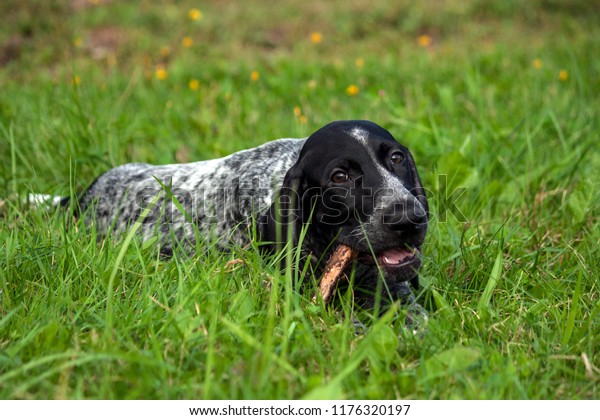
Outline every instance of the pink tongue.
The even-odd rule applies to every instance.
[[[396,265],[401,263],[405,259],[413,255],[414,255],[414,251],[406,249],[400,248],[390,249],[382,253],[381,257],[384,264],[392,265]]]

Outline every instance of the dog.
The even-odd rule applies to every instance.
[[[400,301],[416,313],[424,312],[416,302],[412,289],[417,288],[421,249],[426,235],[429,216],[428,202],[411,153],[386,130],[372,122],[359,120],[331,122],[305,139],[280,139],[218,159],[185,164],[154,165],[133,163],[114,168],[99,176],[77,199],[77,214],[99,233],[124,232],[139,221],[138,231],[145,241],[158,236],[161,254],[169,257],[177,248],[194,249],[197,235],[214,240],[217,247],[227,251],[232,245],[245,247],[253,238],[257,238],[262,249],[272,253],[289,245],[297,248],[316,276],[321,273],[329,256],[337,244],[344,244],[355,250],[353,294],[362,307],[373,308],[377,302]]]

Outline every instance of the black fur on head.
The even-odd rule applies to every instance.
[[[280,190],[276,195],[270,208],[261,220],[260,233],[263,241],[267,241],[274,248],[279,248],[290,239],[296,247],[303,226],[308,230],[302,245],[303,252],[311,254],[324,261],[322,257],[340,243],[348,245],[359,253],[356,268],[358,284],[368,289],[381,271],[390,290],[399,284],[410,281],[414,286],[418,285],[417,269],[420,265],[419,253],[426,234],[429,210],[426,196],[412,156],[406,147],[397,142],[388,131],[369,121],[338,121],[321,128],[308,138],[295,165],[287,172]]]

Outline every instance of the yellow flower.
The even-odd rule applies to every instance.
[[[564,69],[561,69],[559,73],[559,79],[562,81],[566,81],[568,79],[569,75],[568,76],[568,71]]]
[[[160,52],[159,52],[162,57],[166,57],[170,55],[170,48],[167,46],[163,46],[162,48],[161,46]]]
[[[118,61],[116,54],[112,53],[107,56],[107,64],[112,67],[116,65]]]
[[[319,32],[312,32],[310,35],[310,39],[311,43],[316,44],[318,44],[322,42],[322,34]]]
[[[157,66],[156,70],[155,71],[155,77],[159,80],[163,80],[167,79],[168,75],[168,73],[166,69],[162,66]]]
[[[316,80],[312,79],[308,82],[308,87],[312,90],[314,90],[316,88],[317,84]]]
[[[81,76],[76,75],[74,77],[73,75],[72,81],[73,85],[77,86],[78,85],[79,85],[81,80],[80,77]]]
[[[295,106],[293,111],[295,116],[301,124],[306,124],[308,120],[306,116],[302,114],[302,111],[300,106]]]
[[[357,85],[351,84],[346,89],[346,93],[350,96],[354,96],[358,94],[360,90]]]
[[[189,88],[193,91],[195,91],[199,89],[200,85],[199,81],[196,79],[191,79],[188,84]]]
[[[360,57],[355,60],[355,65],[357,68],[361,68],[363,67],[365,62],[363,58]]]
[[[193,41],[191,37],[187,37],[187,36],[182,39],[182,44],[184,47],[188,47],[188,48],[192,46],[193,45]]]
[[[432,37],[428,35],[422,35],[417,38],[417,40],[418,44],[422,47],[427,47],[431,45],[432,41]]]
[[[260,75],[258,71],[252,71],[250,77],[251,81],[258,81],[260,77]]]
[[[76,37],[75,39],[74,37],[73,43],[76,48],[78,48],[82,47],[83,43],[83,42],[81,37]]]
[[[192,20],[197,21],[201,19],[202,19],[203,15],[201,11],[198,9],[192,8],[194,9],[190,9],[188,13],[188,17]]]
[[[543,65],[543,63],[541,59],[537,58],[532,61],[533,68],[534,67],[536,69],[541,69]]]

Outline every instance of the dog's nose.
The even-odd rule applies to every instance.
[[[394,209],[386,213],[383,218],[384,224],[387,225],[391,229],[398,232],[412,232],[421,230],[425,228],[427,224],[427,216],[421,205],[415,202],[405,206],[394,206]]]

